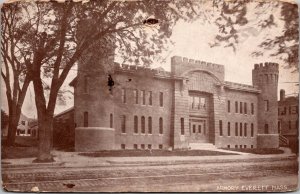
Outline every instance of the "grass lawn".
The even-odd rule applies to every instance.
[[[164,150],[118,150],[113,150],[111,151],[104,151],[90,152],[80,153],[78,154],[82,156],[95,157],[135,157],[156,156],[204,156],[223,155],[237,155],[235,154],[222,152],[206,150],[176,150],[172,151]]]
[[[4,159],[12,159],[25,158],[29,158],[36,157],[38,152],[38,148],[36,147],[2,147],[1,150],[1,158]]]
[[[6,139],[3,138],[1,142],[1,158],[4,159],[8,159],[27,158],[36,157],[38,152],[37,144],[37,140],[36,138],[28,137],[23,137],[17,136],[15,142],[15,146],[11,147],[8,147],[4,144],[6,144]]]
[[[241,148],[243,149],[237,148],[232,148],[228,149],[224,149],[226,150],[242,152],[256,154],[262,155],[275,154],[280,154],[284,153],[284,151],[277,148]]]

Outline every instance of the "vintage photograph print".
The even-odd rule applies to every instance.
[[[1,5],[1,160],[2,190],[8,192],[227,192],[285,192],[298,190],[299,80],[298,54],[299,40],[299,26],[298,7],[297,2],[278,0],[90,0],[24,1],[8,0]]]

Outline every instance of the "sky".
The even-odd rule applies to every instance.
[[[165,63],[156,63],[152,65],[153,68],[158,67],[163,67],[165,70],[170,71],[170,58],[175,55],[197,60],[220,64],[225,66],[225,80],[228,81],[247,84],[252,84],[252,70],[255,63],[270,62],[276,62],[280,64],[279,84],[278,89],[285,89],[287,94],[298,93],[299,89],[295,83],[285,83],[288,82],[298,82],[299,78],[299,73],[291,73],[292,69],[283,68],[287,65],[275,57],[271,57],[267,54],[258,58],[253,58],[250,54],[256,49],[258,44],[265,38],[274,36],[279,34],[282,28],[283,23],[279,19],[279,10],[275,10],[273,14],[277,22],[277,27],[272,28],[258,33],[252,33],[255,28],[251,29],[241,29],[247,34],[239,45],[235,53],[232,48],[215,47],[211,48],[210,44],[214,40],[214,36],[218,30],[216,26],[212,25],[207,22],[197,21],[193,23],[186,23],[182,21],[179,21],[173,30],[171,38],[175,45],[170,45],[168,51],[163,52],[162,56],[167,58]],[[22,110],[25,115],[36,119],[36,112],[34,104],[34,94],[32,86],[30,87],[27,93],[25,101]],[[57,106],[55,112],[56,114],[64,110],[73,106],[73,99],[69,94],[66,106]],[[76,77],[77,71],[72,70],[64,83],[63,88],[68,89],[72,89],[68,85],[73,78]],[[1,95],[2,107],[7,111],[5,89],[2,81],[1,86]],[[248,11],[249,15],[255,10]]]

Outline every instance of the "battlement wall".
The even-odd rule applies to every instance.
[[[255,64],[254,66],[254,70],[257,71],[264,71],[264,72],[268,71],[272,72],[270,71],[278,71],[279,69],[279,65],[278,63],[266,62],[265,63]]]
[[[200,70],[207,71],[213,74],[217,77],[222,81],[224,81],[224,66],[222,65],[217,64],[203,61],[185,58],[186,57],[174,56],[171,59],[171,73],[176,76],[183,76],[183,74],[189,71]]]
[[[118,71],[130,73],[134,73],[137,75],[141,74],[142,75],[155,76],[167,77],[171,77],[171,73],[168,71],[166,71],[161,68],[157,68],[155,69],[142,66],[140,66],[124,64],[121,65],[121,64],[115,62],[114,65],[114,71]]]

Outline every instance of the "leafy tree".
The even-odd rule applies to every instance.
[[[216,8],[220,13],[215,22],[219,29],[219,33],[215,36],[215,40],[211,45],[212,47],[216,46],[231,47],[235,52],[238,45],[249,36],[258,36],[261,31],[266,31],[272,29],[273,27],[277,27],[277,22],[284,22],[284,27],[281,33],[275,37],[267,37],[262,42],[257,45],[257,49],[250,54],[255,57],[262,56],[266,51],[270,51],[270,56],[275,56],[287,63],[290,67],[294,67],[298,68],[298,53],[299,41],[298,26],[299,28],[298,19],[298,8],[297,4],[282,2],[272,2],[268,1],[264,2],[244,1],[213,1]],[[281,18],[275,18],[272,12],[279,9],[281,10]],[[252,8],[252,17],[248,14],[250,5]]]
[[[8,123],[8,135],[7,144],[11,146],[14,144],[18,122],[20,117],[21,111],[22,106],[24,101],[27,89],[30,83],[30,76],[26,73],[25,54],[26,51],[19,47],[23,47],[20,43],[21,40],[25,35],[24,31],[27,29],[21,29],[20,26],[22,18],[21,11],[22,7],[19,2],[14,4],[5,5],[1,11],[1,19],[2,23],[1,36],[1,50],[2,62],[1,75],[4,81],[6,88],[6,94],[8,105],[9,120]]]
[[[52,161],[51,150],[51,142],[53,121],[53,117],[59,90],[68,75],[71,68],[75,65],[78,60],[83,60],[89,57],[89,53],[94,52],[97,47],[97,51],[102,58],[110,57],[113,46],[118,47],[118,54],[126,61],[142,65],[149,65],[154,58],[165,48],[168,39],[172,33],[172,28],[179,19],[187,20],[192,20],[199,7],[194,1],[168,1],[152,0],[135,2],[125,1],[92,1],[83,4],[71,2],[60,3],[52,2],[43,3],[39,2],[34,3],[22,2],[23,8],[21,12],[23,14],[22,23],[16,27],[25,34],[20,41],[22,53],[25,53],[24,62],[26,65],[26,74],[31,78],[34,88],[38,119],[39,135],[39,150],[37,162],[48,161]],[[155,28],[151,28],[155,33],[150,33],[144,29],[144,20],[150,17],[155,17],[160,22]],[[50,81],[49,94],[49,98],[46,98],[44,80]],[[15,4],[5,4],[1,11],[6,10]],[[105,64],[102,69],[105,70]]]

